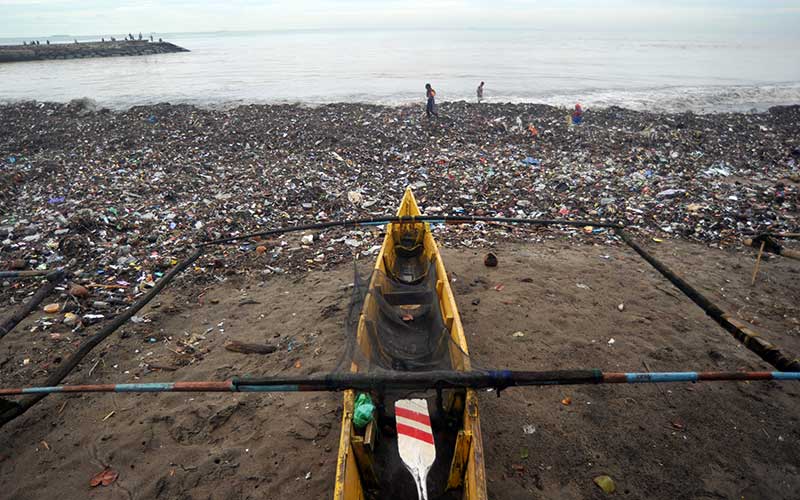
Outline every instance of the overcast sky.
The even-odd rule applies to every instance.
[[[393,28],[494,28],[594,31],[667,31],[711,34],[730,33],[797,34],[800,17],[800,0],[539,0],[205,0],[0,0],[0,37],[45,36],[57,34],[94,35],[135,32],[156,33],[229,30],[319,29],[332,28],[386,29]]]

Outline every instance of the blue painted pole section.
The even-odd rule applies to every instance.
[[[489,373],[491,378],[498,383],[502,382],[508,384],[511,378],[512,372],[509,370],[499,370],[495,371],[490,371]]]
[[[52,393],[63,392],[62,386],[51,386],[49,387],[36,387],[26,388],[22,390],[23,394]]]
[[[773,379],[778,380],[800,380],[800,372],[772,372]]]
[[[174,387],[174,383],[137,383],[133,384],[116,384],[115,388],[115,392],[166,392],[171,391]]]
[[[650,383],[673,382],[695,382],[698,380],[698,376],[697,372],[655,372],[651,373],[626,373],[625,376],[628,383]]]

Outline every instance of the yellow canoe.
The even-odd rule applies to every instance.
[[[350,368],[352,372],[364,372],[377,363],[392,363],[389,369],[422,370],[439,349],[439,362],[454,370],[470,370],[468,349],[459,314],[442,259],[427,223],[387,224],[384,242],[375,264],[357,326],[356,347],[362,356],[354,359]],[[365,428],[357,429],[353,424],[354,405],[357,395],[354,390],[344,392],[342,423],[338,455],[334,500],[389,499],[417,499],[411,475],[405,470],[399,457],[391,423],[392,395],[371,394],[379,402],[375,418]],[[476,393],[472,390],[456,390],[432,396],[429,401],[436,445],[436,459],[427,480],[430,498],[473,500],[487,499],[483,449]],[[444,338],[437,347],[430,347],[437,341],[399,347],[401,360],[393,359],[392,326],[424,322],[432,337],[437,335]],[[407,189],[397,213],[398,217],[422,215],[411,190]],[[430,281],[430,293],[420,284],[426,280]],[[424,314],[435,314],[436,318],[423,318]],[[429,325],[444,325],[439,331]],[[384,321],[376,320],[383,313]],[[401,330],[400,343],[404,340]]]

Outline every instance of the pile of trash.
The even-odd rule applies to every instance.
[[[352,103],[309,107],[297,105],[253,105],[214,110],[167,104],[131,108],[125,112],[97,110],[82,103],[62,104],[30,102],[0,106],[0,266],[4,269],[48,269],[66,267],[82,285],[105,286],[110,293],[96,301],[108,307],[148,287],[188,252],[195,242],[270,228],[394,213],[406,186],[412,187],[425,214],[594,219],[620,221],[636,226],[639,233],[661,238],[678,237],[724,246],[758,231],[797,231],[800,177],[800,106],[782,107],[758,114],[658,114],[613,108],[585,111],[583,125],[572,126],[566,109],[543,105],[443,103],[439,119],[426,119],[422,107],[386,107]],[[378,250],[379,228],[290,235],[265,241],[247,241],[212,251],[198,263],[196,271],[245,267],[269,274],[325,266]],[[529,237],[531,231],[515,230],[500,234],[481,226],[458,226],[439,229],[446,244],[480,246],[508,237]],[[21,283],[4,282],[0,293],[13,304],[30,292]],[[577,237],[611,238],[601,230],[578,228],[569,233]]]

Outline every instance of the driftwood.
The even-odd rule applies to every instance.
[[[262,344],[246,343],[234,340],[226,343],[224,347],[228,351],[246,354],[269,354],[275,352],[277,348],[272,345]]]
[[[30,314],[41,302],[51,294],[53,290],[63,279],[66,274],[62,271],[54,271],[47,275],[47,283],[41,286],[31,298],[27,302],[23,304],[9,317],[0,324],[0,339],[15,328],[17,324]]]

